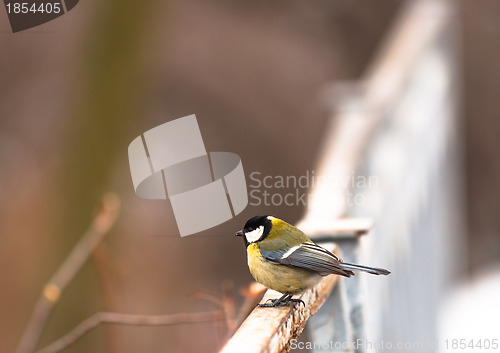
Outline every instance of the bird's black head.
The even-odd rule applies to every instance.
[[[255,216],[247,221],[243,229],[235,233],[236,236],[243,236],[244,241],[246,246],[252,243],[261,241],[268,236],[272,226],[272,222],[269,216]]]

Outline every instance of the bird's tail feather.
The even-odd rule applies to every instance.
[[[361,271],[376,275],[387,275],[391,273],[391,272],[385,269],[379,268],[370,267],[361,265],[354,264],[342,262],[341,261],[340,265],[343,269],[350,270],[354,270]]]

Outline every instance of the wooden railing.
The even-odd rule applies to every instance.
[[[446,1],[412,1],[402,11],[373,63],[360,80],[352,83],[336,85],[334,97],[335,107],[316,173],[332,180],[344,180],[351,177],[367,157],[367,150],[377,132],[389,116],[397,103],[402,99],[423,55],[435,47],[452,25],[451,3]],[[292,344],[302,331],[308,319],[319,311],[311,322],[311,335],[315,342],[329,343],[325,339],[341,342],[352,342],[366,337],[363,302],[360,292],[360,275],[339,282],[338,276],[327,276],[313,289],[304,293],[300,298],[305,302],[305,306],[270,308],[256,308],[222,349],[222,353],[282,352],[294,348]],[[344,219],[348,213],[348,205],[342,200],[349,186],[344,183],[321,183],[311,190],[312,197],[305,215],[297,225],[314,240],[332,240],[324,246],[341,253],[345,261],[358,262],[358,241],[359,235],[368,233],[374,221],[367,219]],[[329,351],[349,351],[364,352],[364,347],[329,347]],[[276,292],[268,291],[262,301],[279,296]],[[325,304],[329,310],[318,310]],[[315,351],[322,350],[314,346]]]

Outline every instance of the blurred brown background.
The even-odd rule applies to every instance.
[[[226,224],[181,240],[168,202],[141,200],[134,194],[128,168],[127,145],[138,134],[162,123],[195,112],[208,151],[233,151],[241,156],[246,174],[254,170],[270,175],[302,175],[304,170],[313,170],[329,114],[321,94],[331,81],[357,79],[371,60],[402,1],[245,1],[93,1],[87,0],[56,21],[12,35],[5,12],[0,11],[0,198],[0,285],[1,291],[0,352],[14,351],[40,290],[85,230],[103,191],[114,191],[121,197],[123,210],[119,222],[105,242],[110,261],[103,266],[110,275],[113,294],[106,299],[93,262],[88,263],[67,289],[49,322],[40,346],[48,344],[97,310],[152,314],[216,310],[214,304],[188,297],[201,289],[220,295],[222,280],[232,280],[236,291],[251,280],[246,265],[244,246],[231,235],[252,215],[272,213],[293,222],[301,218],[302,207],[250,207]],[[463,83],[462,113],[464,121],[464,139],[468,228],[468,268],[470,273],[499,261],[500,165],[497,157],[500,107],[495,94],[500,88],[500,71],[495,69],[500,57],[500,3],[494,0],[457,2]],[[211,323],[168,327],[100,327],[66,350],[70,352],[105,351],[127,352],[168,350],[177,352],[216,351],[221,343]]]

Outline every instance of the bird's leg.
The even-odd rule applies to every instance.
[[[270,301],[272,303],[266,303],[257,305],[260,307],[272,307],[294,305],[297,303],[302,303],[305,307],[305,303],[300,299],[292,299],[292,294],[288,293],[284,293],[280,298],[276,299],[270,299],[266,300],[269,302]]]

